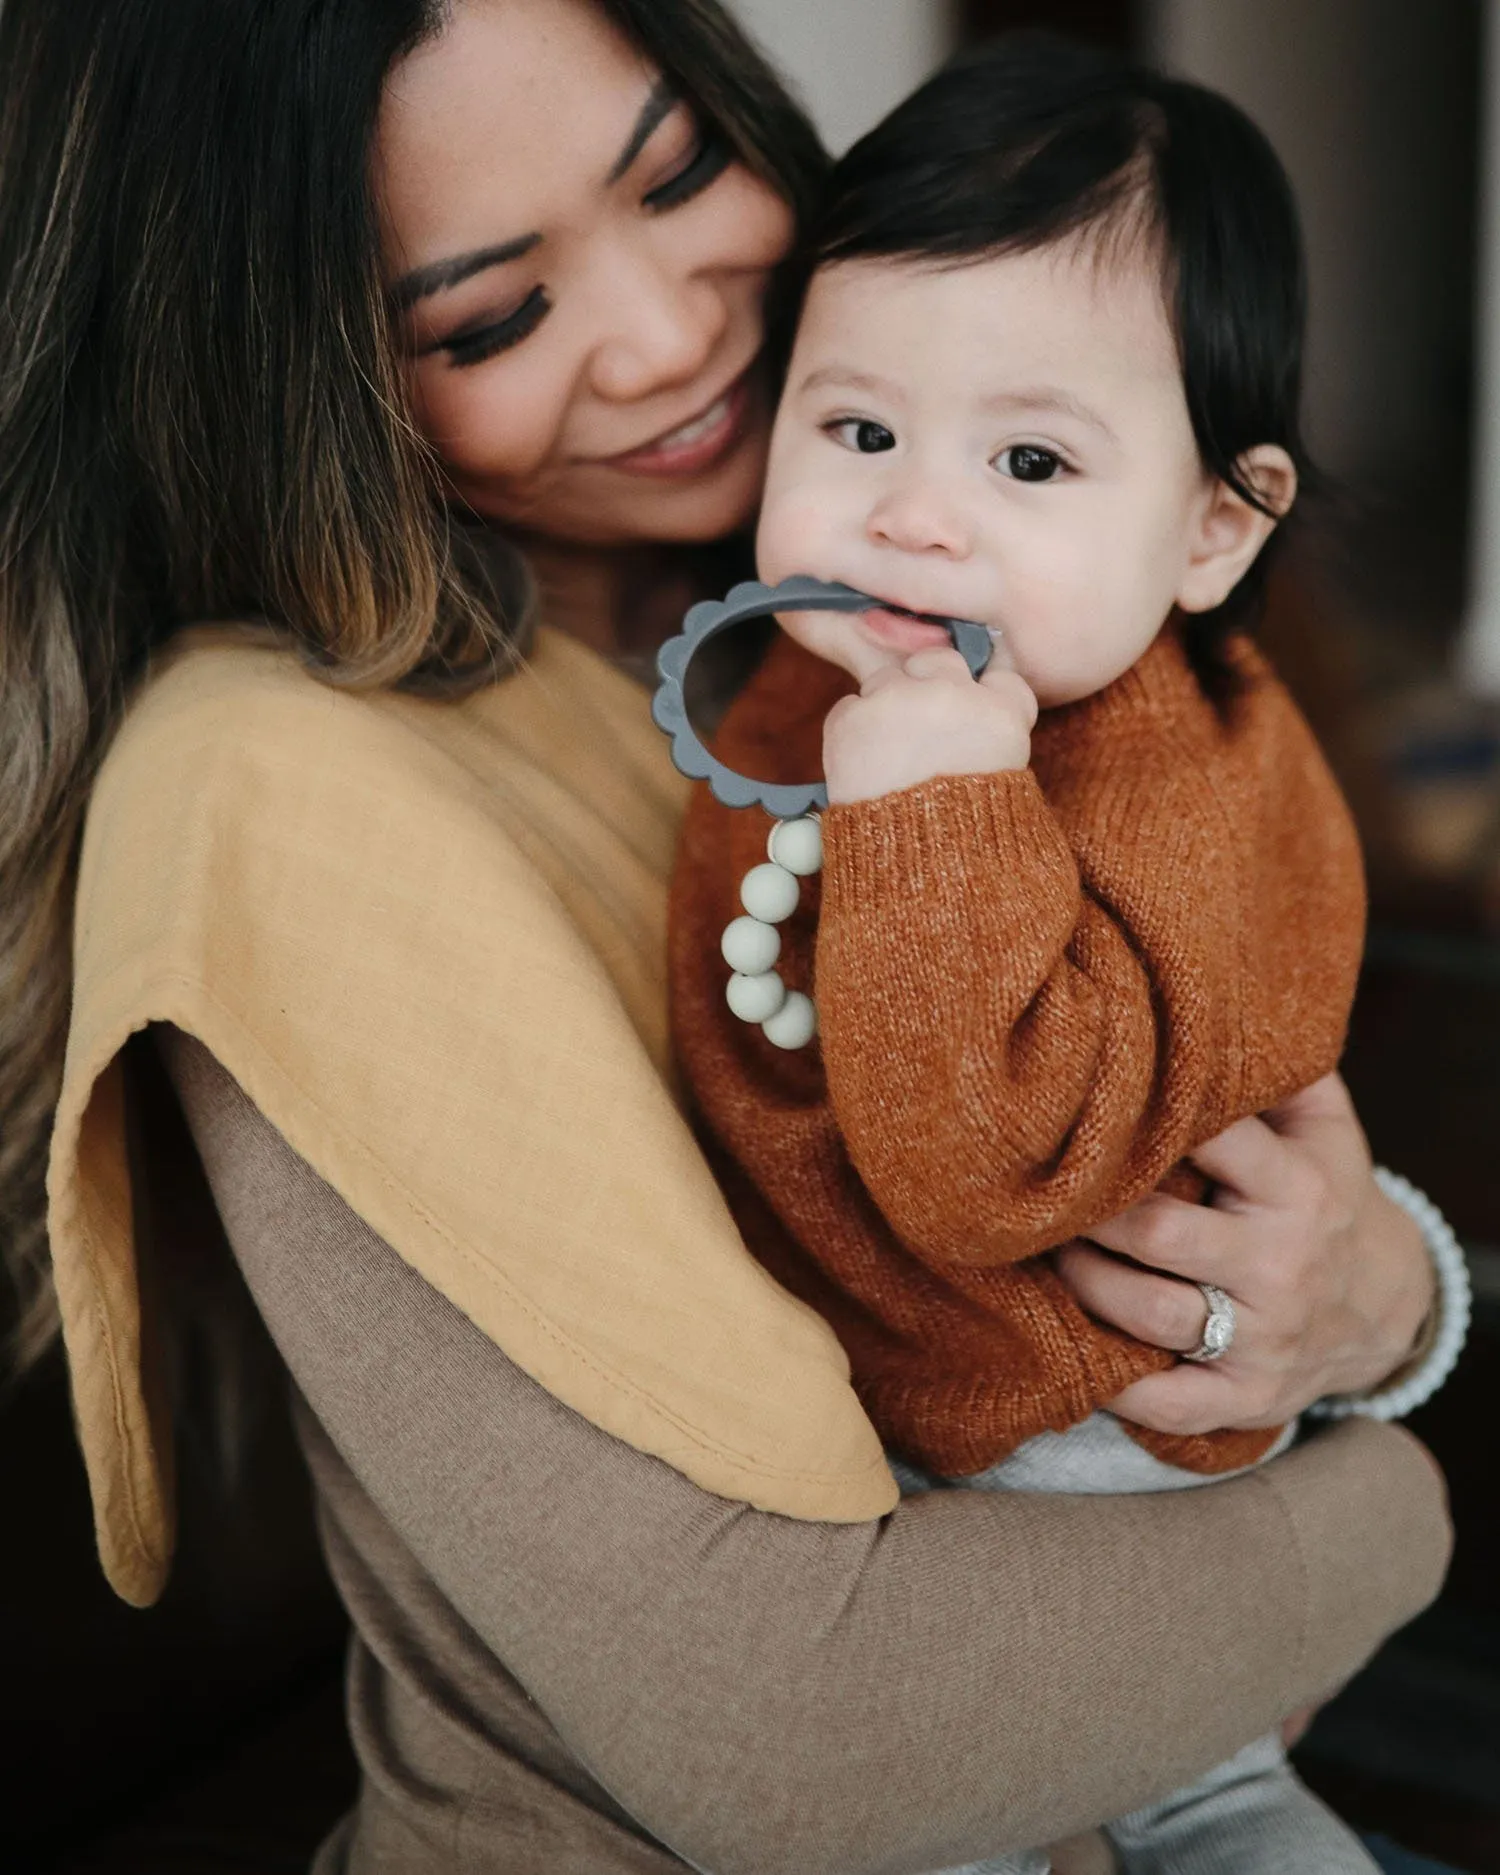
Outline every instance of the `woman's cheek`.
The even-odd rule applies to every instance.
[[[783,199],[743,167],[736,166],[726,173],[727,186],[719,206],[724,227],[732,233],[731,255],[739,268],[771,270],[790,252],[795,230],[791,208]]]
[[[449,370],[427,396],[418,422],[453,479],[462,484],[494,484],[497,494],[519,488],[537,474],[550,457],[559,433],[560,416],[533,377],[479,365],[468,371]]]

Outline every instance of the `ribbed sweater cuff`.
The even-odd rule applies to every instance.
[[[938,893],[949,907],[972,895],[993,919],[997,885],[1023,900],[1036,892],[1049,901],[1059,885],[1071,895],[1077,891],[1076,864],[1030,769],[982,775],[937,777],[912,788],[875,799],[830,807],[825,818],[825,899],[856,912],[873,905]]]

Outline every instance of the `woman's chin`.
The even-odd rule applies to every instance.
[[[620,488],[607,490],[607,498],[592,506],[588,524],[597,539],[606,527],[613,545],[636,541],[706,543],[740,532],[752,523],[759,505],[766,455],[764,438],[747,438],[743,446],[710,473],[678,481],[619,476]]]
[[[526,505],[476,489],[463,491],[471,507],[501,530],[512,528],[532,539],[600,548],[618,548],[641,544],[706,544],[748,529],[757,512],[764,473],[768,439],[764,434],[747,436],[739,449],[709,472],[689,477],[646,477],[599,469],[572,491],[553,490],[549,500]]]

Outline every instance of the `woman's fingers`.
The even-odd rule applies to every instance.
[[[1225,1427],[1254,1428],[1281,1425],[1291,1416],[1268,1384],[1238,1377],[1220,1365],[1181,1364],[1167,1371],[1146,1376],[1109,1403],[1112,1410],[1132,1422],[1163,1433],[1191,1436],[1219,1430]]]
[[[1215,1282],[1235,1294],[1238,1285],[1224,1280],[1235,1246],[1231,1228],[1217,1210],[1161,1193],[1152,1193],[1124,1212],[1090,1232],[1091,1242],[1152,1268],[1181,1276],[1192,1282]]]
[[[1209,1315],[1206,1300],[1196,1284],[1134,1267],[1087,1244],[1068,1245],[1056,1254],[1059,1270],[1086,1312],[1155,1346],[1182,1354],[1198,1347]]]
[[[1220,1202],[1242,1199],[1266,1205],[1288,1201],[1287,1179],[1306,1171],[1305,1163],[1264,1120],[1254,1116],[1242,1119],[1192,1152],[1190,1162],[1220,1187]]]
[[[1358,1392],[1379,1384],[1409,1358],[1435,1291],[1432,1266],[1414,1221],[1384,1196],[1372,1178],[1368,1147],[1341,1080],[1330,1075],[1259,1118],[1240,1121],[1192,1155],[1216,1186],[1210,1205],[1196,1205],[1155,1193],[1058,1254],[1059,1271],[1091,1315],[1158,1347],[1184,1355],[1196,1346],[1208,1314],[1198,1283],[1215,1283],[1236,1303],[1236,1330],[1230,1350],[1215,1364],[1185,1364],[1142,1379],[1115,1403],[1125,1416],[1162,1431],[1196,1433],[1223,1427],[1262,1427],[1283,1423],[1320,1396]]]
[[[1361,1132],[1353,1101],[1345,1083],[1337,1072],[1331,1072],[1308,1087],[1292,1094],[1268,1111],[1266,1117],[1275,1131],[1289,1137],[1304,1136],[1329,1127],[1341,1138],[1351,1130]]]

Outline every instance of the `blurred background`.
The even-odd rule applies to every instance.
[[[1500,5],[1466,0],[729,0],[808,104],[833,148],[842,149],[955,47],[1011,27],[1039,25],[1141,52],[1226,92],[1260,121],[1288,165],[1302,205],[1313,279],[1307,411],[1312,449],[1338,491],[1289,557],[1272,607],[1271,650],[1324,738],[1362,823],[1373,888],[1372,929],[1346,1069],[1378,1156],[1431,1192],[1466,1240],[1480,1304],[1473,1339],[1456,1378],[1414,1423],[1440,1457],[1453,1487],[1459,1546],[1447,1593],[1322,1714],[1299,1756],[1306,1776],[1361,1827],[1474,1875],[1500,1875],[1500,939]],[[143,1616],[115,1603],[99,1579],[60,1367],[53,1365],[4,1407],[0,1455],[13,1502],[46,1509],[0,1556],[0,1596],[12,1611],[69,1607],[69,1628],[9,1621],[0,1672],[27,1729],[9,1728],[0,1779],[0,1867],[77,1875],[296,1875],[353,1787],[340,1716],[341,1617],[322,1572],[284,1422],[266,1421],[231,1505],[185,1494],[180,1564],[164,1602]],[[275,1362],[247,1327],[249,1358]]]

